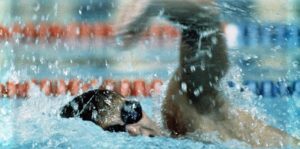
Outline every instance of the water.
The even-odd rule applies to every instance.
[[[83,121],[79,118],[63,119],[58,114],[60,106],[61,107],[73,98],[70,94],[56,97],[49,97],[40,92],[38,87],[32,87],[30,93],[31,97],[27,100],[10,99],[2,98],[0,101],[0,148],[196,148],[250,148],[247,144],[234,140],[224,142],[217,139],[215,143],[211,144],[195,141],[188,137],[176,139],[165,136],[152,138],[140,136],[133,137],[126,133],[112,133],[104,131],[99,127],[88,121]],[[166,83],[173,73],[177,65],[178,51],[174,48],[147,47],[153,44],[138,46],[131,50],[124,51],[110,47],[106,48],[102,47],[69,47],[65,45],[8,45],[2,49],[9,54],[6,60],[11,69],[1,69],[2,77],[2,83],[9,79],[26,80],[34,78],[39,79],[48,78],[46,79],[59,78],[67,79],[75,77],[81,79],[96,78],[100,80],[106,78],[111,78],[115,79],[126,78],[132,79],[141,78],[147,80],[154,78],[162,78]],[[239,88],[244,80],[244,72],[234,61],[231,69],[223,80],[221,85],[221,89],[233,105],[249,111],[254,115],[262,119],[272,126],[279,128],[295,136],[300,137],[300,126],[299,122],[300,110],[300,101],[298,96],[290,97],[266,98],[258,97],[249,91],[240,92]],[[159,96],[151,98],[137,97],[141,101],[143,108],[146,112],[152,118],[162,125],[160,109],[164,94]],[[229,88],[226,81],[233,81],[239,85],[235,88]],[[216,137],[215,132],[208,134],[204,134],[210,139]],[[60,55],[56,56],[59,50]],[[200,135],[196,133],[190,136],[196,135]],[[135,64],[142,65],[139,67]],[[104,65],[96,65],[100,63]],[[123,52],[116,55],[119,52]]]
[[[205,144],[200,142],[196,142],[188,139],[174,139],[167,137],[156,137],[152,138],[140,136],[136,137],[133,137],[126,133],[112,133],[104,131],[99,127],[90,122],[76,118],[68,119],[62,119],[57,114],[58,108],[72,98],[69,96],[65,96],[54,98],[36,96],[27,101],[3,99],[1,100],[0,125],[4,128],[0,130],[0,140],[1,148],[142,148],[173,148],[177,147],[184,148],[216,148],[237,147],[239,143],[235,141],[224,142],[220,144]],[[152,109],[153,103],[152,99],[144,99],[142,102],[142,106],[151,117],[153,117]]]
[[[48,97],[44,95],[35,87],[30,91],[31,97],[27,100],[14,100],[3,98],[0,101],[0,148],[198,148],[251,148],[242,142],[231,140],[226,142],[218,141],[212,144],[208,144],[204,142],[198,142],[188,138],[183,138],[175,139],[168,137],[158,137],[152,138],[140,136],[133,137],[126,133],[112,133],[104,131],[99,127],[90,122],[76,118],[70,119],[63,119],[58,116],[59,108],[72,99],[72,95],[65,95],[57,97]],[[138,78],[149,79],[157,77],[162,78],[166,81],[170,78],[177,64],[178,52],[175,47],[163,49],[164,48],[150,47],[152,43],[146,43],[131,50],[125,51],[117,49],[102,47],[70,47],[67,45],[29,45],[8,45],[2,49],[6,52],[8,56],[5,60],[8,66],[1,70],[2,75],[1,80],[3,82],[10,79],[25,80],[33,78],[39,79],[46,78],[62,78],[67,79],[76,77],[81,79],[86,78],[107,78],[111,77],[115,79],[124,78]],[[259,117],[271,125],[281,129],[295,136],[300,137],[300,100],[298,96],[294,96],[271,98],[264,98],[255,96],[249,91],[240,92],[239,88],[227,88],[224,82],[221,88],[232,104],[249,111],[254,115]],[[160,124],[162,123],[160,116],[160,107],[164,94],[158,97],[150,98],[138,97],[147,113]],[[224,81],[233,81],[241,85],[246,72],[244,72],[234,62],[232,67]],[[215,133],[210,133],[208,137],[215,138]],[[60,56],[56,56],[59,50]],[[249,57],[249,53],[243,54]]]
[[[218,141],[213,144],[209,144],[202,142],[197,142],[187,138],[174,139],[169,137],[156,137],[152,138],[140,136],[133,137],[126,133],[112,133],[104,131],[99,127],[88,121],[83,121],[79,118],[63,119],[58,114],[60,108],[74,97],[70,95],[66,95],[55,97],[49,97],[40,92],[37,87],[33,87],[30,91],[31,96],[28,100],[8,99],[4,98],[0,100],[0,127],[0,148],[179,148],[250,148],[245,143],[234,140],[224,142]],[[252,114],[262,117],[266,116],[266,122],[291,134],[300,137],[300,132],[299,118],[300,114],[300,101],[298,97],[274,98],[264,98],[258,97],[247,91],[241,93],[237,88],[230,88],[223,86],[224,91],[226,96],[230,97],[231,102],[237,106],[250,110]],[[160,115],[160,106],[164,95],[151,98],[137,97],[141,102],[143,108],[150,117],[156,120],[161,124]],[[237,74],[236,68],[232,68],[224,80],[233,79],[237,82],[241,81],[241,76]],[[214,137],[214,133],[210,133],[208,137]]]

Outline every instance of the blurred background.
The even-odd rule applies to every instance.
[[[127,134],[120,134],[100,132],[98,126],[74,119],[70,121],[62,119],[57,116],[58,108],[72,99],[76,95],[88,90],[103,87],[117,91],[123,95],[132,98],[142,99],[142,105],[148,114],[158,121],[162,121],[160,116],[161,106],[165,95],[160,93],[166,89],[161,83],[167,83],[178,64],[181,26],[169,22],[164,18],[157,16],[146,30],[141,39],[128,49],[119,48],[120,41],[112,36],[114,29],[111,22],[115,19],[115,10],[124,0],[0,0],[0,127],[0,148],[4,139],[4,148],[58,148],[83,146],[89,148],[115,146],[124,147],[130,145],[135,147],[149,145],[155,148],[178,146],[182,148],[205,147],[212,148],[209,144],[191,144],[185,139],[171,141],[160,137],[152,139],[141,137],[128,138]],[[270,124],[296,136],[300,136],[300,27],[300,0],[216,0],[216,5],[220,10],[226,38],[231,65],[230,71],[224,79],[225,85],[221,88],[232,103],[266,120]],[[218,142],[217,144],[241,148],[241,144],[234,140],[227,143]],[[212,136],[215,142],[216,132],[202,136],[206,138]],[[258,96],[246,91],[245,85]],[[9,100],[13,98],[31,100]],[[232,88],[223,87],[227,85]]]
[[[0,5],[0,37],[2,42],[0,52],[0,73],[2,82],[12,79],[23,80],[34,78],[40,79],[47,78],[91,78],[104,77],[121,78],[125,77],[138,78],[156,78],[168,79],[177,65],[178,53],[178,45],[180,37],[180,28],[168,22],[163,18],[157,17],[150,28],[145,32],[145,36],[130,50],[116,48],[117,40],[110,37],[113,30],[109,22],[114,19],[114,11],[120,2],[116,0],[54,0],[50,1],[42,0],[1,0]],[[224,23],[230,59],[233,65],[241,68],[243,79],[249,81],[294,81],[299,79],[300,73],[300,56],[299,52],[300,40],[300,29],[299,25],[300,17],[300,0],[241,0],[237,1],[225,0],[217,0],[218,6],[221,11],[221,17]]]

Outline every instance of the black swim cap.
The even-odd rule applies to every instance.
[[[122,121],[126,124],[132,124],[138,122],[142,117],[142,108],[139,102],[135,101],[125,101],[125,102],[121,109],[121,117]]]
[[[92,90],[84,93],[76,97],[61,109],[61,111],[60,116],[64,118],[77,117],[79,117],[85,120],[91,121],[98,125],[98,120],[97,118],[101,110],[108,108],[113,109],[119,105],[113,105],[114,101],[122,100],[123,97],[117,93],[113,91],[107,90],[103,90],[95,89],[97,90]],[[112,102],[112,106],[108,105],[105,101],[106,100]],[[102,116],[101,114],[99,117]]]

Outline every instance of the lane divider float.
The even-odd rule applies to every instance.
[[[54,23],[40,22],[39,24],[27,23],[22,24],[16,23],[10,26],[0,25],[0,41],[11,41],[11,39],[21,39],[21,41],[32,41],[38,40],[41,42],[57,40],[58,39],[66,40],[85,39],[83,40],[110,38],[114,35],[115,30],[111,24],[101,23],[80,23],[60,24]],[[145,33],[145,37],[155,37],[155,38],[159,37],[176,38],[180,36],[180,32],[179,29],[169,24],[155,24],[150,26]]]
[[[21,82],[17,82],[9,81],[5,83],[0,83],[0,97],[17,98],[26,98],[30,97],[30,92],[31,87],[36,86],[47,96],[56,96],[70,94],[71,96],[75,96],[83,92],[93,89],[106,89],[113,90],[117,92],[126,97],[131,96],[152,96],[161,94],[161,88],[163,84],[163,80],[155,79],[149,82],[141,79],[135,80],[124,79],[120,80],[116,80],[108,79],[101,82],[95,79],[87,81],[76,79],[72,79],[67,81],[65,80],[52,80],[44,79],[42,80],[33,80]]]
[[[113,90],[117,92],[126,97],[131,96],[138,96],[149,97],[157,95],[161,95],[162,87],[164,81],[160,79],[153,79],[152,81],[148,81],[141,79],[132,80],[128,79],[124,79],[118,80],[108,79],[101,81],[94,79],[87,81],[77,79],[65,80],[61,79],[55,80],[44,79],[42,80],[32,80],[28,81],[20,82],[7,81],[6,83],[0,83],[0,97],[17,98],[26,98],[30,97],[29,91],[34,85],[38,87],[45,95],[50,96],[56,96],[70,94],[71,96],[75,96],[83,92],[93,89],[104,89]],[[244,81],[242,85],[239,85],[231,81],[227,82],[229,87],[237,89],[242,92],[248,89],[255,94],[260,96],[273,98],[276,97],[291,96],[293,95],[300,96],[300,79],[289,83],[285,82],[268,80],[262,81],[256,81],[248,80]]]

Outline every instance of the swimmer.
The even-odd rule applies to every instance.
[[[218,132],[220,140],[228,140],[235,139],[246,142],[254,147],[275,147],[292,144],[300,146],[299,140],[276,128],[269,126],[262,121],[247,112],[232,106],[225,97],[219,88],[220,82],[227,72],[229,65],[226,45],[222,30],[222,26],[219,17],[218,7],[214,0],[127,0],[122,2],[116,13],[115,28],[116,26],[116,36],[124,41],[124,47],[129,46],[136,41],[151,22],[151,18],[158,16],[162,16],[172,22],[183,26],[180,47],[179,65],[169,83],[162,109],[162,114],[165,127],[170,130],[172,136],[176,137],[181,136],[185,136],[193,132],[209,133],[210,132]],[[235,113],[230,111],[237,111]]]
[[[232,106],[228,101],[219,87],[221,79],[225,76],[229,65],[226,49],[226,44],[223,35],[222,28],[217,7],[213,0],[127,0],[121,2],[122,4],[116,12],[117,18],[115,22],[116,31],[116,36],[124,41],[123,47],[129,46],[141,37],[142,33],[150,23],[151,19],[156,16],[164,16],[169,20],[183,26],[180,47],[179,65],[169,83],[162,109],[162,116],[165,128],[168,129],[173,137],[186,136],[194,132],[205,133],[217,132],[220,140],[228,141],[234,139],[248,143],[253,147],[278,147],[288,145],[300,145],[299,140],[276,128],[269,126],[259,119],[247,112]],[[76,98],[68,105],[63,109],[67,109],[74,101],[79,104],[78,109],[86,109],[83,103],[94,103],[88,107],[87,113],[81,112],[65,116],[66,117],[80,115],[83,119],[90,120],[99,125],[104,129],[111,130],[125,130],[134,135],[145,135],[152,136],[161,134],[159,128],[142,112],[142,119],[137,118],[133,118],[132,123],[128,123],[127,118],[122,118],[122,107],[126,106],[126,99],[112,92],[113,96],[103,95],[104,91],[91,91]],[[138,105],[134,101],[128,105]],[[100,107],[106,107],[104,113]],[[98,108],[99,117],[97,117],[97,110],[92,110]],[[206,141],[196,137],[195,140]],[[93,99],[97,99],[95,103]]]
[[[146,136],[156,136],[161,135],[160,129],[143,111],[141,106],[139,102],[135,101],[128,100],[119,94],[113,91],[105,90],[97,90],[99,89],[86,92],[76,97],[61,109],[60,116],[64,118],[79,117],[84,120],[90,121],[101,127],[105,130],[113,132],[127,132],[133,135],[142,134]]]

